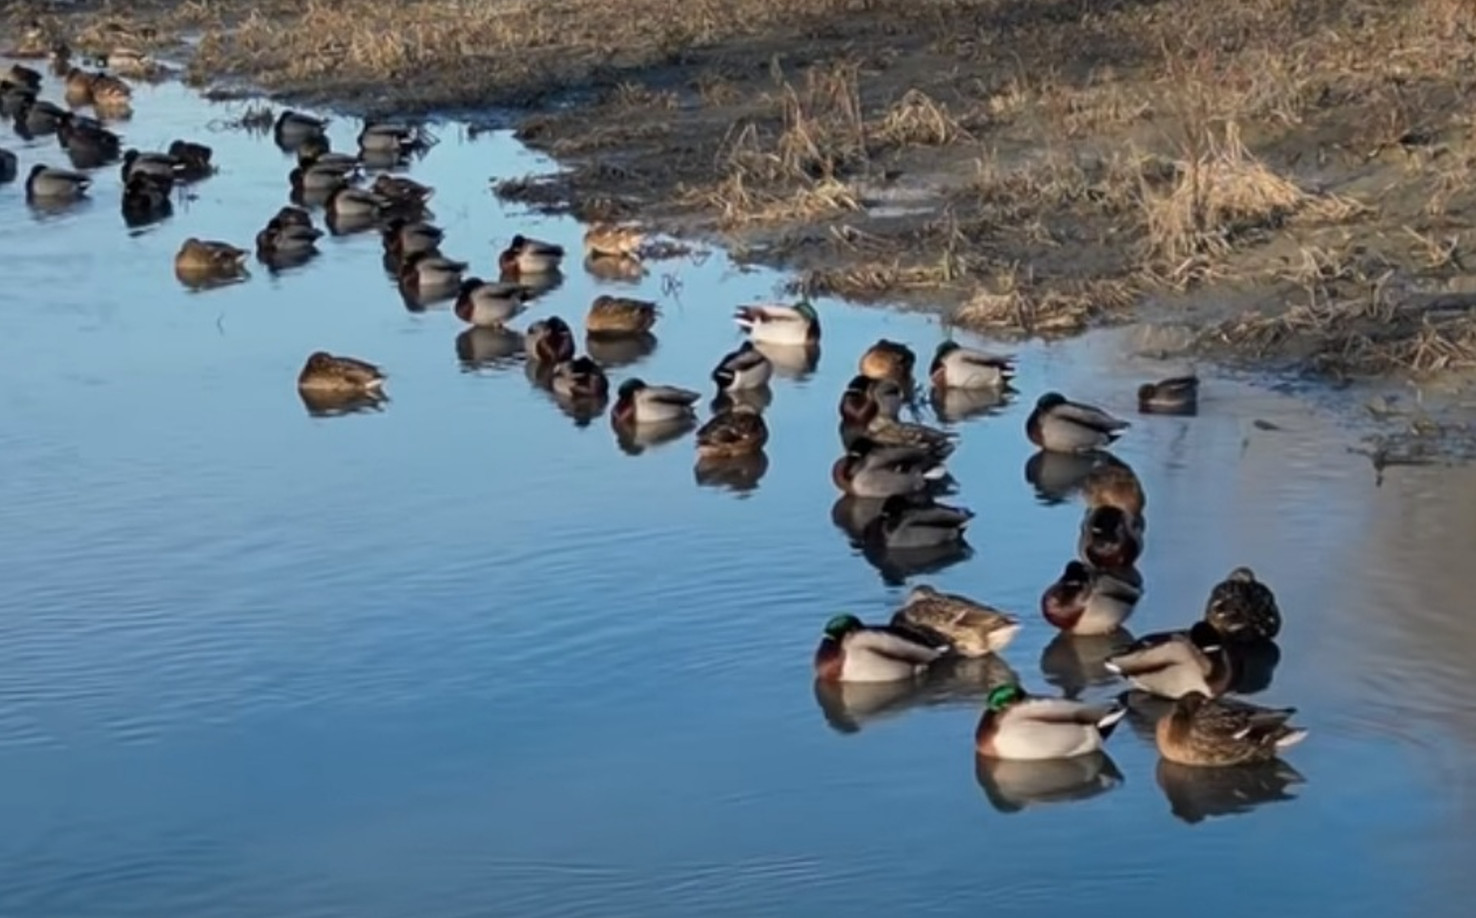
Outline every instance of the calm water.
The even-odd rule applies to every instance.
[[[182,135],[213,143],[223,170],[162,225],[132,234],[121,223],[116,168],[99,171],[92,201],[57,217],[32,214],[18,184],[0,188],[0,507],[0,584],[0,915],[542,915],[1064,914],[1072,906],[1146,915],[1234,915],[1326,905],[1341,915],[1452,914],[1476,886],[1468,760],[1476,750],[1468,573],[1476,525],[1476,478],[1470,471],[1398,470],[1377,490],[1366,462],[1299,404],[1213,376],[1198,419],[1138,419],[1118,450],[1146,482],[1151,520],[1136,633],[1188,623],[1229,567],[1249,563],[1278,590],[1287,619],[1281,666],[1260,702],[1298,705],[1313,736],[1286,756],[1305,782],[1269,790],[1156,777],[1153,747],[1131,728],[1115,733],[1100,773],[976,772],[971,741],[979,700],[966,691],[849,699],[857,708],[821,707],[808,663],[824,619],[842,610],[882,619],[912,582],[931,582],[1021,612],[1029,623],[1005,657],[1029,689],[1082,688],[1091,675],[1036,614],[1038,596],[1073,553],[1078,504],[1042,502],[1024,477],[1028,403],[1047,386],[1126,412],[1138,378],[1165,371],[1126,360],[1119,336],[1021,348],[1020,401],[967,423],[952,468],[975,512],[971,556],[921,579],[877,570],[832,522],[836,398],[864,346],[883,334],[928,353],[945,332],[933,318],[822,302],[823,352],[813,376],[775,381],[768,470],[749,492],[697,484],[690,438],[628,455],[602,418],[579,428],[508,359],[468,366],[449,310],[409,313],[381,271],[377,237],[328,238],[309,267],[197,294],[174,281],[170,256],[188,235],[247,243],[286,197],[288,160],[267,140],[205,127],[237,113],[168,86],[141,90],[125,139],[147,150]],[[783,278],[714,256],[656,263],[635,292],[663,302],[656,350],[615,374],[703,389],[713,361],[738,342],[730,307],[772,293]],[[487,180],[550,168],[502,135],[470,141],[443,125],[441,144],[410,174],[433,185],[449,253],[493,274],[495,251],[518,230],[577,246],[582,228],[500,205]],[[383,412],[311,417],[293,387],[303,357],[318,347],[380,361],[392,375]],[[601,285],[577,264],[526,319],[557,312],[576,324]],[[27,144],[0,130],[22,161],[66,164],[53,139]],[[332,137],[347,150],[357,129],[339,120]],[[1047,794],[1062,779],[1099,792]],[[1110,697],[1121,685],[1094,682],[1084,697]]]

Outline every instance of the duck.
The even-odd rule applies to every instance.
[[[1273,640],[1279,633],[1282,623],[1281,614],[1273,591],[1258,579],[1250,567],[1240,566],[1231,571],[1227,577],[1213,588],[1207,601],[1204,618],[1227,642],[1244,644]]]
[[[367,153],[383,153],[404,154],[417,148],[422,144],[417,128],[399,124],[366,122],[358,137],[358,143],[361,150]]]
[[[329,195],[325,203],[325,209],[328,214],[348,218],[377,216],[383,209],[385,204],[383,199],[372,193],[340,184]]]
[[[334,355],[318,350],[309,356],[298,378],[298,389],[308,391],[334,393],[372,393],[381,389],[386,377],[378,366],[356,358]]]
[[[385,222],[382,232],[382,237],[386,252],[401,259],[418,252],[436,250],[444,237],[444,230],[424,221],[409,221],[402,216],[393,216]]]
[[[879,413],[864,428],[865,435],[882,446],[907,446],[925,450],[941,461],[951,455],[956,447],[956,435],[920,423],[902,422]]]
[[[182,164],[181,174],[187,181],[195,181],[209,176],[215,171],[212,163],[213,149],[207,145],[181,139],[172,141],[167,151],[168,155]]]
[[[1022,627],[1017,618],[993,607],[961,595],[942,592],[927,584],[919,584],[909,591],[902,606],[893,616],[892,625],[915,628],[933,634],[951,646],[958,655],[973,658],[983,657],[1000,652],[1011,642]]]
[[[311,192],[333,192],[348,186],[349,180],[348,174],[333,166],[322,166],[314,164],[306,167],[301,166],[293,167],[288,176],[290,186],[296,193]]]
[[[295,149],[309,138],[324,136],[328,122],[324,119],[315,118],[294,110],[287,109],[280,114],[273,127],[274,138],[278,145]]]
[[[1076,559],[1066,564],[1062,574],[1042,595],[1041,612],[1047,622],[1064,632],[1080,635],[1104,635],[1116,632],[1131,614],[1142,593],[1141,587],[1128,572],[1098,570]]]
[[[164,219],[172,214],[171,183],[146,174],[137,174],[130,178],[123,190],[121,198],[121,210],[126,220],[131,224],[142,224]]]
[[[861,357],[859,363],[859,371],[861,375],[874,380],[889,380],[904,386],[912,385],[916,358],[914,352],[904,344],[882,338],[868,348]]]
[[[1290,726],[1288,722],[1296,712],[1296,708],[1268,708],[1229,698],[1213,699],[1198,691],[1186,693],[1176,700],[1171,711],[1158,720],[1155,730],[1156,747],[1164,760],[1181,765],[1211,767],[1233,766],[1274,761],[1280,752],[1305,740],[1308,730]]]
[[[695,418],[694,404],[701,398],[699,393],[673,386],[650,385],[639,378],[631,378],[624,381],[617,390],[617,399],[612,411],[613,418],[617,423],[628,424],[664,423]]]
[[[529,325],[525,333],[525,351],[533,362],[540,363],[552,367],[565,361],[573,361],[575,354],[575,344],[572,332],[566,322],[556,315]]]
[[[285,223],[278,217],[273,217],[256,237],[257,257],[267,261],[277,258],[290,258],[309,254],[316,250],[316,241],[324,234],[310,224],[305,226],[298,223]]]
[[[175,267],[178,272],[197,274],[202,273],[220,274],[236,272],[242,267],[249,253],[225,242],[205,240],[191,237],[183,242],[174,259]]]
[[[594,360],[586,355],[573,360],[562,361],[554,367],[551,379],[551,388],[555,394],[568,399],[603,399],[608,397],[609,387],[608,379],[602,368]]]
[[[1130,424],[1096,407],[1070,401],[1058,392],[1048,392],[1040,397],[1026,424],[1027,435],[1031,442],[1041,449],[1056,452],[1084,452],[1104,448],[1117,439]]]
[[[719,394],[760,389],[768,385],[773,373],[773,363],[749,341],[745,341],[736,349],[723,356],[711,374],[711,378],[716,385]]]
[[[1078,541],[1078,550],[1080,558],[1096,567],[1115,568],[1131,567],[1142,553],[1143,535],[1140,518],[1133,516],[1114,506],[1097,506],[1086,511],[1081,524]]]
[[[420,251],[405,257],[400,266],[400,280],[414,289],[458,287],[462,284],[462,274],[469,267],[468,263],[449,259],[436,252]]]
[[[962,543],[965,531],[975,514],[966,508],[940,503],[926,495],[914,493],[894,495],[885,499],[875,517],[870,520],[862,531],[862,544],[880,552],[930,549]]]
[[[737,324],[747,332],[750,339],[757,343],[793,346],[806,346],[818,343],[820,336],[820,326],[815,308],[808,302],[802,302],[794,306],[774,304],[756,304],[737,307],[734,318]]]
[[[14,119],[18,133],[26,133],[37,135],[54,133],[69,113],[53,103],[33,98],[22,99]]]
[[[909,447],[884,447],[865,437],[858,437],[848,446],[846,454],[835,462],[832,468],[832,480],[842,492],[861,498],[885,498],[922,492],[927,489],[930,481],[944,477],[946,472],[934,456],[925,451]]]
[[[1123,650],[1108,657],[1104,663],[1107,670],[1122,676],[1136,688],[1158,697],[1176,699],[1190,692],[1199,692],[1210,697],[1218,697],[1231,689],[1237,675],[1233,662],[1218,632],[1202,620],[1187,630],[1159,632],[1143,636]]]
[[[11,84],[25,87],[33,91],[40,91],[43,75],[35,69],[16,63],[11,63],[6,70],[0,73],[0,80]]]
[[[26,194],[28,199],[40,199],[57,200],[76,199],[84,196],[92,181],[89,177],[81,173],[49,167],[40,163],[33,165],[26,182]]]
[[[145,53],[132,48],[119,47],[109,51],[103,61],[107,69],[121,75],[141,79],[149,79],[159,74],[161,69],[158,63]]]
[[[0,147],[0,184],[12,182],[18,177],[19,167],[18,159],[14,153]]]
[[[696,451],[699,459],[724,459],[750,455],[760,452],[768,441],[769,431],[760,413],[739,402],[728,410],[717,413],[697,430],[696,437]]]
[[[1199,380],[1195,374],[1165,379],[1155,383],[1145,383],[1138,388],[1138,404],[1139,412],[1145,414],[1157,413],[1164,414],[1193,414],[1197,409],[1197,403]]]
[[[74,67],[69,69],[64,78],[64,93],[69,103],[76,105],[92,104],[103,109],[112,109],[129,106],[133,89],[123,80],[106,73],[93,73]]]
[[[296,147],[298,165],[304,169],[315,166],[338,171],[345,175],[357,172],[362,165],[358,155],[332,152],[329,138],[323,134],[312,134],[305,137]]]
[[[610,223],[594,223],[586,231],[583,238],[585,252],[588,257],[601,258],[638,258],[643,241],[643,235],[638,228]]]
[[[558,270],[564,256],[564,249],[558,245],[530,238],[518,233],[513,237],[508,246],[499,255],[499,269],[515,276],[519,274],[546,274]]]
[[[99,164],[120,158],[121,137],[92,119],[80,117],[70,113],[58,124],[57,135],[59,144],[76,160]]]
[[[527,289],[515,284],[497,283],[485,281],[478,277],[469,277],[462,280],[454,306],[454,314],[461,320],[477,327],[499,328],[526,309],[526,305],[531,297]]]
[[[1132,518],[1141,518],[1146,506],[1146,498],[1139,480],[1130,467],[1120,461],[1109,459],[1096,464],[1089,470],[1082,483],[1082,493],[1089,510],[1101,507],[1115,507]]]
[[[655,302],[603,294],[596,297],[588,310],[585,323],[587,332],[592,335],[638,335],[648,333],[659,317],[659,308]]]
[[[978,755],[990,759],[1033,761],[1069,758],[1101,751],[1106,740],[1127,712],[1119,705],[1092,705],[1072,699],[1031,696],[1019,684],[1007,683],[993,689],[989,694],[975,734],[975,747]]]
[[[297,226],[313,228],[312,216],[306,209],[293,205],[284,205],[273,218],[282,226]]]
[[[1015,355],[996,355],[974,349],[966,348],[955,341],[944,341],[938,345],[929,369],[929,379],[937,389],[1000,389],[1009,385],[1015,374]]]
[[[165,153],[151,152],[141,152],[133,147],[124,152],[121,173],[124,184],[135,174],[146,174],[172,181],[181,176],[185,168],[184,163]]]
[[[382,174],[377,176],[370,189],[374,193],[398,207],[413,209],[421,207],[434,195],[434,189],[407,177]]]
[[[878,418],[897,420],[906,397],[898,383],[890,380],[875,380],[859,374],[851,379],[843,393],[839,405],[843,430],[850,429],[864,431]]]
[[[934,645],[925,643],[914,634],[905,633],[887,626],[867,626],[852,614],[834,616],[825,624],[820,643],[815,652],[813,664],[816,680],[827,683],[856,682],[891,682],[909,680],[921,674],[931,665],[950,653],[947,644]]]
[[[37,100],[37,93],[25,87],[0,80],[0,114],[15,119],[20,125],[19,116],[26,107]]]

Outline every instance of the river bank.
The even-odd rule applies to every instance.
[[[1258,0],[1207,16],[1187,0],[1112,3],[833,1],[786,5],[767,0],[679,5],[586,3],[467,5],[449,2],[244,5],[231,1],[96,11],[13,8],[9,34],[22,35],[33,20],[45,37],[99,50],[120,43],[183,51],[192,84],[242,80],[274,93],[370,114],[500,113],[528,146],[554,156],[564,168],[554,175],[494,177],[501,197],[584,219],[633,219],[673,233],[716,241],[745,260],[792,270],[796,291],[942,310],[954,324],[1000,336],[1071,334],[1103,324],[1139,322],[1145,349],[1178,363],[1208,360],[1357,388],[1357,400],[1383,429],[1375,462],[1469,453],[1469,385],[1476,362],[1476,280],[1464,262],[1476,206],[1476,141],[1465,105],[1476,64],[1476,13],[1455,0],[1419,0],[1405,5]]]

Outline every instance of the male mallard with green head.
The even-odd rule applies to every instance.
[[[1295,708],[1272,709],[1226,698],[1212,699],[1199,692],[1191,692],[1178,698],[1172,710],[1158,720],[1155,731],[1156,746],[1165,760],[1181,765],[1221,767],[1273,761],[1281,751],[1305,739],[1308,730],[1289,726],[1288,721],[1296,712]]]
[[[735,313],[736,323],[747,332],[751,340],[757,343],[787,346],[803,346],[816,344],[820,338],[820,326],[817,313],[810,303],[802,302],[794,306],[771,304],[756,304],[738,307]]]
[[[1145,383],[1138,389],[1138,404],[1140,413],[1151,413],[1185,415],[1196,413],[1199,382],[1197,376],[1189,375],[1167,379],[1154,383]]]
[[[559,363],[554,367],[550,383],[552,391],[558,396],[569,399],[585,399],[594,400],[603,399],[608,396],[609,386],[608,379],[602,368],[591,357],[586,356],[571,360],[567,360]]]
[[[477,277],[469,277],[461,282],[454,306],[454,313],[461,320],[477,327],[502,328],[506,323],[524,311],[531,295],[522,285],[485,281]]]
[[[884,447],[864,437],[855,439],[848,445],[846,455],[837,460],[832,469],[832,480],[843,492],[857,497],[880,498],[918,493],[927,490],[930,481],[943,478],[947,472],[930,452],[909,447]]]
[[[499,254],[499,270],[514,277],[523,274],[550,274],[558,270],[564,256],[564,250],[562,246],[517,234],[511,240],[507,248]]]
[[[990,692],[975,734],[976,751],[982,757],[1024,761],[1066,758],[1098,752],[1126,712],[1125,708],[1114,705],[1091,705],[1071,699],[1030,696],[1018,684],[1004,684]]]
[[[940,389],[956,388],[961,389],[1000,389],[1009,385],[1015,373],[1015,359],[1013,355],[996,355],[973,349],[966,348],[954,341],[944,341],[938,345],[929,370],[929,377],[934,386]]]
[[[617,399],[612,411],[614,421],[621,424],[659,424],[695,418],[694,404],[701,398],[699,393],[673,386],[651,385],[638,378],[631,378],[624,381],[617,391]]]
[[[749,341],[744,341],[740,347],[724,356],[713,371],[711,377],[717,387],[719,394],[761,389],[770,381],[773,371],[773,363]]]
[[[821,641],[814,655],[814,668],[817,679],[826,682],[890,682],[911,679],[950,651],[947,645],[931,645],[920,640],[914,635],[902,633],[888,627],[866,626],[854,615],[837,615],[826,623]]]
[[[575,343],[572,331],[565,321],[556,315],[532,323],[526,328],[524,348],[531,362],[544,365],[550,368],[562,362],[574,360]]]
[[[1159,632],[1143,636],[1122,651],[1106,659],[1105,665],[1108,670],[1122,676],[1138,689],[1160,697],[1175,699],[1195,691],[1215,698],[1230,690],[1236,676],[1233,662],[1218,633],[1205,622],[1199,622],[1186,631]]]
[[[1067,564],[1061,576],[1042,594],[1041,607],[1043,617],[1051,624],[1064,632],[1081,635],[1105,635],[1116,631],[1131,614],[1142,594],[1142,589],[1126,571],[1110,571],[1097,570],[1080,561],[1073,560]]]
[[[1122,430],[1130,426],[1128,422],[1115,417],[1097,407],[1070,401],[1058,392],[1048,392],[1040,397],[1026,424],[1027,435],[1031,442],[1042,449],[1054,452],[1083,452],[1105,448],[1119,437]]]

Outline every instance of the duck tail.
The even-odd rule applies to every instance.
[[[1114,706],[1103,717],[1096,721],[1096,727],[1104,740],[1110,737],[1113,732],[1126,715],[1127,708],[1119,706]]]
[[[1307,736],[1309,732],[1306,728],[1290,728],[1274,741],[1274,747],[1279,750],[1288,748],[1297,744],[1304,740]]]

